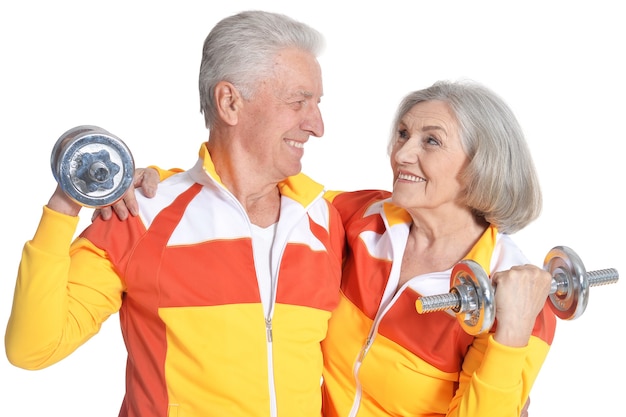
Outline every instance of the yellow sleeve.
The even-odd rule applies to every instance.
[[[44,207],[42,218],[33,239],[25,244],[19,267],[12,308],[5,335],[5,346],[7,357],[13,365],[27,369],[41,369],[60,361],[98,332],[103,322],[120,309],[124,286],[104,253],[85,239],[72,240],[78,223],[78,217],[67,216]]]
[[[519,348],[510,347],[497,343],[490,333],[476,338],[464,360],[458,388],[447,415],[451,417],[478,416],[518,417],[549,351],[550,346],[540,338],[532,335],[527,346]]]

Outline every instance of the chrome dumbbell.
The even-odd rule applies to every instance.
[[[86,207],[97,208],[112,205],[121,199],[132,183],[134,171],[134,162],[131,152],[123,141],[109,132],[97,126],[82,125],[70,129],[60,136],[53,148],[51,156],[51,166],[54,177],[62,189],[72,200]]]
[[[452,273],[452,287],[449,293],[422,297],[416,301],[416,308],[419,314],[451,309],[455,313],[461,325],[467,333],[475,335],[486,332],[492,327],[495,319],[495,290],[483,268],[476,261],[464,260],[454,266]],[[581,260],[573,250],[564,246],[557,246],[550,250],[544,260],[544,269],[552,274],[552,285],[549,297],[552,310],[560,319],[571,320],[581,317],[587,306],[590,287],[616,283],[619,278],[617,270],[612,268],[587,272]]]

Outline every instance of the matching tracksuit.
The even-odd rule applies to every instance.
[[[258,257],[251,242],[252,226],[243,207],[220,181],[204,144],[197,164],[191,170],[171,176],[159,185],[157,196],[149,200],[138,194],[141,214],[125,221],[97,219],[72,242],[79,218],[59,214],[45,207],[37,232],[25,246],[19,270],[13,308],[5,337],[7,355],[14,365],[28,369],[40,369],[60,361],[98,332],[106,318],[118,312],[127,352],[126,391],[119,417],[297,416],[319,417],[321,408],[322,342],[326,335],[329,317],[338,303],[344,233],[338,213],[323,196],[323,187],[301,173],[280,183],[281,211],[270,253],[270,282],[258,282],[255,261]],[[262,305],[259,287],[271,286],[269,305]]]
[[[418,315],[414,305],[419,296],[449,292],[451,270],[416,276],[397,291],[401,261],[411,221],[407,213],[388,203],[389,192],[326,193],[326,201],[322,187],[301,173],[281,183],[281,213],[270,255],[271,283],[258,281],[250,222],[244,209],[220,181],[204,144],[198,162],[191,170],[171,176],[160,184],[156,198],[146,199],[139,195],[141,214],[126,221],[98,219],[71,243],[79,219],[45,209],[37,233],[25,246],[19,271],[13,308],[5,339],[7,354],[13,365],[36,370],[60,361],[98,332],[106,318],[118,311],[128,353],[126,391],[119,417],[179,416],[320,416],[320,378],[323,366],[323,416],[518,416],[550,347],[555,329],[555,318],[548,306],[539,315],[528,347],[512,348],[500,345],[488,334],[472,336],[464,332],[455,316],[446,312]],[[490,227],[468,255],[489,273],[528,262],[509,237]],[[270,306],[262,306],[259,287],[270,286]],[[347,244],[341,281],[344,231]]]
[[[345,228],[348,252],[344,263],[340,302],[330,321],[328,335],[323,344],[325,366],[324,377],[324,417],[429,416],[518,417],[547,354],[555,332],[556,319],[548,304],[538,316],[531,339],[525,348],[512,348],[497,343],[489,333],[473,336],[464,331],[456,317],[448,312],[416,313],[416,299],[421,296],[448,293],[451,286],[451,270],[429,273],[415,277],[398,289],[400,267],[411,223],[408,213],[388,203],[390,194],[379,190],[337,194],[332,201],[341,214]],[[496,227],[489,227],[467,256],[479,263],[488,274],[528,262],[509,236],[498,233]]]

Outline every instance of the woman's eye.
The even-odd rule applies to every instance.
[[[440,143],[437,139],[431,136],[429,136],[426,138],[426,142],[429,146],[430,145],[438,146]]]
[[[407,140],[409,139],[409,135],[407,131],[405,130],[399,130],[398,133],[398,138],[401,140]]]

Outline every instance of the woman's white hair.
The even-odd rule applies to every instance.
[[[498,227],[499,231],[510,234],[519,231],[537,218],[542,210],[542,195],[535,167],[521,127],[509,106],[491,90],[473,81],[466,80],[457,82],[439,81],[427,88],[410,93],[401,102],[393,123],[393,134],[389,144],[390,152],[397,136],[397,129],[401,119],[419,102],[438,100],[448,104],[459,123],[462,145],[470,160],[469,164],[463,173],[463,180],[466,187],[465,203],[479,216],[483,217],[490,223]]]

